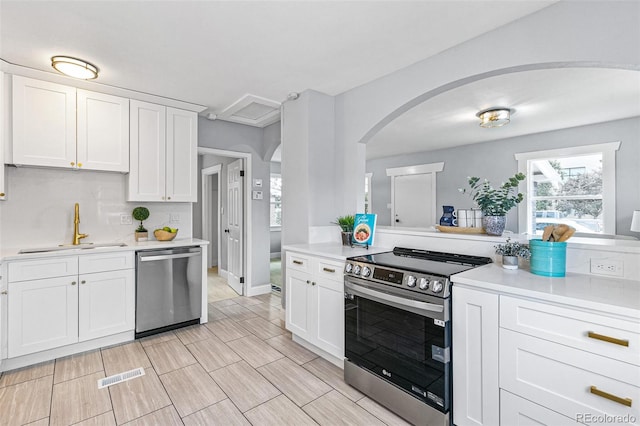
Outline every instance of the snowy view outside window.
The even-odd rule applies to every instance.
[[[281,202],[282,196],[282,182],[281,175],[277,174],[272,174],[270,180],[270,227],[280,227],[282,223],[281,224],[282,210]]]

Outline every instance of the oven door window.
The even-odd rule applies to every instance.
[[[444,412],[449,411],[449,395],[448,391],[450,382],[449,361],[449,321],[442,326],[442,322],[358,296],[351,295],[345,301],[345,356],[353,363],[398,386],[415,397]]]

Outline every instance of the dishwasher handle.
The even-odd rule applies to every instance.
[[[202,254],[199,252],[190,252],[192,253],[172,254],[163,255],[147,256],[143,255],[139,256],[139,261],[142,262],[158,261],[165,260],[170,260],[180,258],[196,257]]]

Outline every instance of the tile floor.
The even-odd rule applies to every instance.
[[[0,425],[15,425],[220,425],[403,425],[407,423],[346,384],[342,378],[342,370],[292,341],[290,333],[284,329],[284,315],[278,295],[270,294],[250,298],[237,296],[231,289],[211,288],[227,284],[212,273],[209,282],[209,323],[165,333],[117,346],[91,351],[25,368],[3,373],[0,377]],[[144,367],[144,376],[101,389],[97,389],[97,379],[136,368]]]

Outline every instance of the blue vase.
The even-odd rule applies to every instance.
[[[443,206],[443,215],[440,219],[440,225],[443,226],[457,226],[457,220],[455,212],[455,208],[452,206]]]

